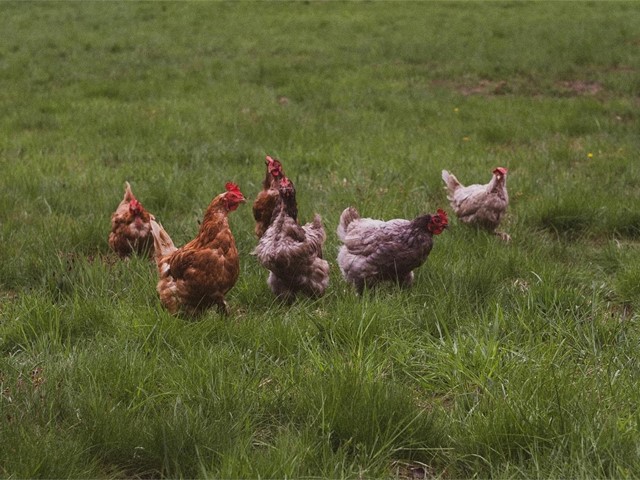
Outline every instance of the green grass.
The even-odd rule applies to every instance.
[[[640,76],[640,6],[634,2],[348,2],[161,2],[4,2],[0,4],[0,245],[0,476],[4,478],[107,478],[178,477],[238,478],[363,477],[634,478],[640,476],[638,418],[640,271],[640,170],[637,165]],[[297,186],[301,219],[321,213],[327,229],[331,284],[324,298],[280,305],[266,286],[266,273],[250,254],[256,243],[250,206],[241,207],[230,219],[241,255],[241,277],[228,297],[233,315],[225,319],[212,310],[197,322],[170,317],[158,303],[155,267],[144,258],[121,262],[107,248],[110,215],[121,198],[125,179],[180,245],[193,237],[206,204],[232,179],[251,200],[259,192],[266,153],[279,157]],[[388,285],[357,297],[341,278],[335,260],[338,244],[334,230],[343,207],[354,204],[365,217],[406,218],[447,206],[439,171],[450,168],[464,183],[486,182],[494,166],[508,166],[511,203],[504,226],[514,240],[509,244],[451,221],[409,291]]]

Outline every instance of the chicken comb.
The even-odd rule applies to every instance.
[[[448,217],[446,211],[445,211],[442,209],[438,209],[437,212],[437,214],[441,219],[443,225],[448,225]]]
[[[283,188],[287,188],[291,186],[292,186],[292,182],[290,181],[288,177],[284,176],[280,182],[280,186]]]
[[[225,188],[227,192],[230,192],[242,195],[242,193],[239,188],[238,185],[232,182],[228,182],[225,184]]]
[[[493,173],[495,174],[496,172],[504,176],[507,173],[508,169],[504,167],[498,167],[494,169]]]
[[[132,210],[141,210],[142,208],[142,206],[140,202],[134,197],[129,203],[129,209]]]

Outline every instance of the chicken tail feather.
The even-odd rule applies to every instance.
[[[155,221],[153,217],[150,221],[154,243],[156,258],[157,260],[177,250],[171,238],[161,225]]]
[[[447,196],[450,202],[453,201],[453,194],[458,188],[462,186],[456,177],[451,173],[446,170],[442,170],[442,178],[446,185],[446,189],[448,194]]]
[[[322,220],[320,215],[316,213],[314,216],[312,223],[314,229],[321,229],[322,227]]]
[[[448,190],[453,191],[461,185],[457,178],[451,173],[446,170],[442,170],[442,178],[446,185]]]
[[[348,207],[342,212],[337,230],[337,234],[340,240],[345,241],[347,229],[349,224],[356,220],[360,218],[358,211],[353,207]]]
[[[135,197],[133,193],[130,185],[128,181],[126,181],[125,184],[125,191],[124,200],[130,202],[135,199]]]

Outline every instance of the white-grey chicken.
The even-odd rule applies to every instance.
[[[467,186],[462,185],[454,175],[446,170],[442,170],[442,178],[446,186],[448,200],[458,219],[463,223],[476,226],[491,231],[507,242],[511,237],[503,232],[496,231],[505,213],[509,203],[509,199],[506,185],[507,169],[503,167],[494,168],[491,181],[485,185],[475,184]]]

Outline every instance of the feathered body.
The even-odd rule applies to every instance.
[[[111,217],[111,231],[108,238],[109,246],[122,258],[127,257],[134,253],[142,255],[150,253],[153,249],[153,239],[150,224],[151,215],[140,203],[133,194],[130,184],[126,181],[124,197]]]
[[[442,170],[442,178],[446,186],[448,200],[458,219],[463,223],[477,226],[495,233],[508,207],[509,201],[506,184],[507,169],[499,167],[494,170],[490,183],[484,185],[476,184],[466,186],[462,185],[454,175],[446,170]],[[508,235],[496,232],[496,234],[507,240]]]
[[[269,270],[268,284],[275,295],[281,298],[289,300],[299,293],[314,297],[323,295],[329,283],[329,263],[322,258],[322,250],[326,237],[320,216],[316,214],[313,221],[302,226],[297,222],[297,209],[295,189],[292,183],[285,176],[279,187],[279,198],[269,227],[261,237],[258,245],[254,251],[260,263]]]
[[[262,237],[268,228],[273,217],[273,213],[279,200],[280,195],[278,189],[280,182],[284,176],[281,163],[277,160],[267,155],[265,160],[266,168],[266,173],[262,188],[253,204],[253,215],[256,222],[255,231],[258,238]]]
[[[208,207],[196,238],[180,248],[176,248],[166,231],[153,218],[151,223],[156,252],[155,256],[159,274],[159,280],[157,287],[161,302],[171,314],[184,313],[191,315],[196,315],[215,305],[223,313],[228,313],[228,309],[224,296],[235,284],[239,275],[239,260],[238,251],[228,221],[228,213],[236,209],[240,203],[246,200],[235,184],[227,184],[227,191],[214,198]]]
[[[413,270],[425,262],[433,246],[433,236],[441,233],[448,223],[446,213],[440,209],[436,214],[422,215],[412,220],[396,219],[385,221],[361,217],[355,208],[349,207],[342,212],[337,232],[339,240],[344,244],[339,248],[338,259],[339,266],[346,281],[354,285],[358,293],[362,293],[365,286],[373,286],[383,281],[392,281],[408,287],[413,283],[414,275]]]

